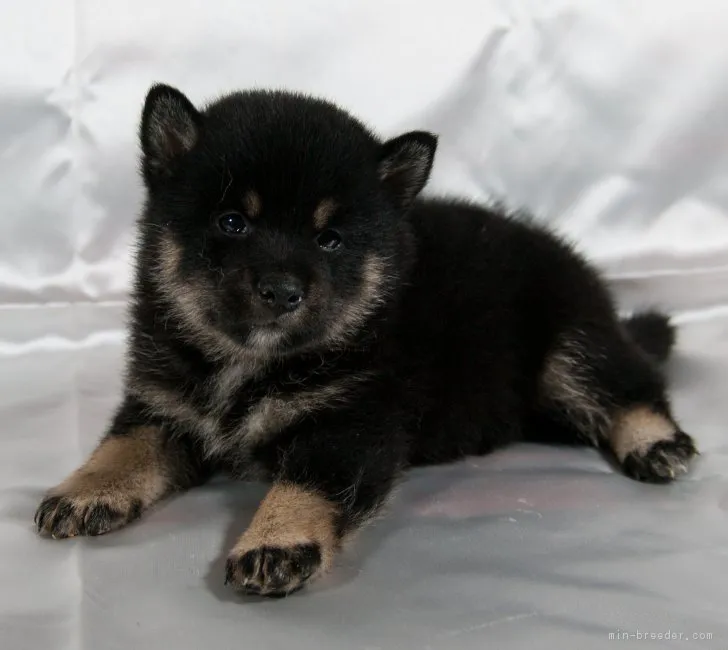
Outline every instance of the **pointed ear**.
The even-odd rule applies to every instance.
[[[176,159],[190,150],[197,141],[201,122],[201,115],[186,96],[177,89],[161,84],[155,84],[149,91],[145,101],[140,128],[140,137],[144,174],[150,178],[169,174]]]
[[[423,131],[414,131],[399,136],[384,143],[381,149],[378,170],[381,183],[402,209],[409,208],[428,180],[432,167],[437,146],[437,136]]]

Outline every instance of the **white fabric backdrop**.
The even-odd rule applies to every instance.
[[[714,634],[706,648],[726,645],[728,465],[725,440],[728,337],[728,7],[717,0],[451,0],[447,2],[404,0],[139,1],[36,0],[0,5],[0,470],[0,647],[12,650],[47,648],[291,648],[469,648],[571,644],[589,648],[613,647],[610,631]],[[692,476],[672,488],[658,489],[627,482],[588,450],[561,451],[522,447],[447,468],[416,472],[403,488],[389,519],[367,532],[333,575],[314,590],[280,603],[239,602],[221,589],[224,549],[244,527],[261,493],[259,487],[215,485],[158,508],[145,522],[113,537],[54,544],[34,538],[30,523],[41,490],[62,478],[94,444],[118,396],[132,224],[142,197],[136,171],[136,126],[144,94],[153,80],[176,84],[198,102],[239,86],[276,86],[322,94],[350,108],[384,135],[419,127],[439,132],[441,144],[430,191],[503,197],[514,206],[526,206],[574,238],[608,273],[625,308],[652,302],[672,309],[684,326],[673,374],[678,412],[704,452]],[[664,641],[642,641],[644,647],[667,647]]]

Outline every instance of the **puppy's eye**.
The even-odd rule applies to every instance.
[[[317,243],[320,248],[326,251],[332,251],[338,248],[342,243],[341,236],[335,230],[328,229],[319,234],[316,240]]]
[[[217,223],[220,230],[225,234],[233,236],[244,236],[250,233],[251,228],[247,219],[241,214],[237,212],[227,212],[218,217]]]

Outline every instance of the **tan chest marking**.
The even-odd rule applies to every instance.
[[[248,377],[243,370],[230,367],[218,373],[212,392],[213,397],[204,412],[188,404],[180,394],[148,383],[134,383],[129,385],[130,393],[151,407],[154,412],[190,427],[199,433],[207,454],[212,456],[225,454],[234,450],[239,452],[252,445],[261,444],[303,418],[317,411],[345,403],[357,385],[366,380],[368,375],[353,375],[320,387],[308,390],[304,389],[288,395],[264,397],[252,406],[233,432],[223,434],[220,427],[226,409],[230,403],[232,395]]]

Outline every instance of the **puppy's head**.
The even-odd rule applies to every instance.
[[[428,179],[436,147],[435,135],[415,131],[382,143],[353,117],[327,102],[289,93],[256,91],[228,95],[199,111],[180,91],[160,84],[151,88],[144,107],[140,129],[142,170],[147,190],[147,206],[142,224],[154,262],[148,271],[184,325],[220,345],[266,355],[320,345],[342,343],[359,330],[397,288],[406,230],[405,214]]]

